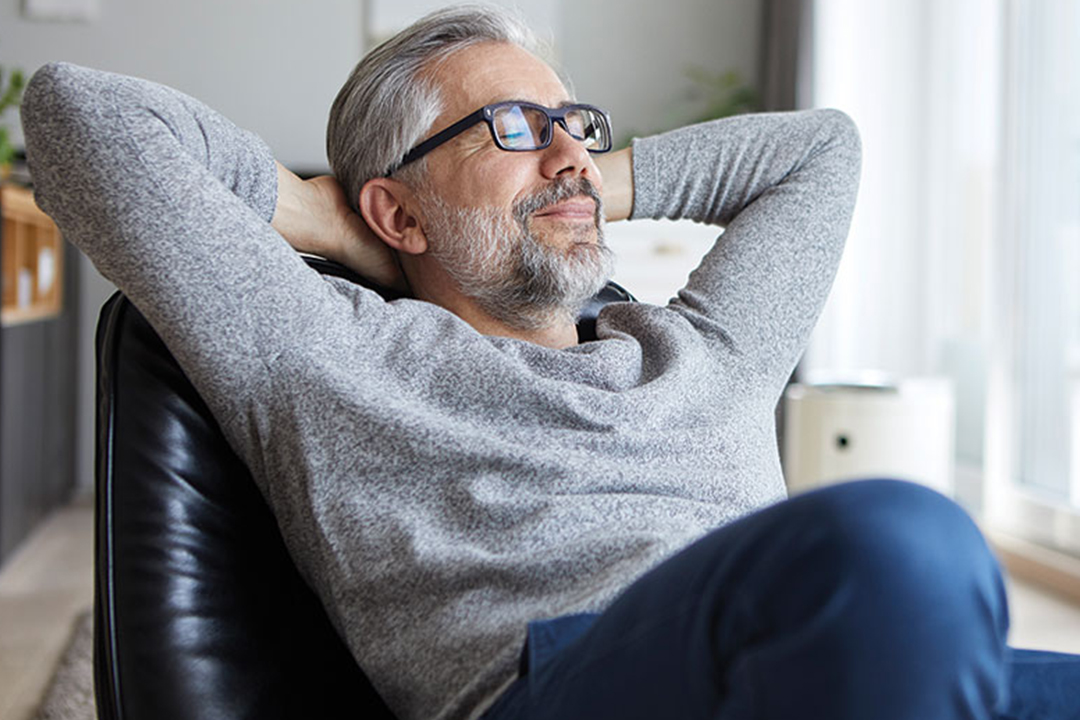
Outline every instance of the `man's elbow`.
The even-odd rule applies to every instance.
[[[861,138],[857,124],[846,112],[833,108],[828,108],[820,111],[823,125],[830,137],[833,144],[851,155],[857,164],[861,161]]]

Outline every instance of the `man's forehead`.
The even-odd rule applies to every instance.
[[[523,100],[555,107],[564,105],[571,101],[571,96],[554,70],[542,60],[520,47],[503,43],[482,43],[459,51],[443,62],[432,77],[440,87],[446,114],[466,114],[484,105],[509,100]]]

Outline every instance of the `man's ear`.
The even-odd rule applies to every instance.
[[[414,194],[408,186],[396,179],[379,177],[369,180],[361,189],[358,201],[359,210],[368,225],[387,245],[396,250],[415,255],[421,254],[427,250],[427,240],[419,220],[415,213],[416,204]]]

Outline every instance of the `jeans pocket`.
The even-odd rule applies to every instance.
[[[580,613],[560,616],[544,620],[529,622],[528,627],[528,635],[522,673],[524,675],[537,676],[544,666],[587,631],[599,616],[594,613]]]

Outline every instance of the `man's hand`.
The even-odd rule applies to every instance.
[[[304,181],[278,163],[278,199],[271,225],[298,251],[318,255],[342,264],[363,276],[383,286],[405,290],[405,282],[393,252],[368,227],[361,216],[348,205],[342,188],[333,176],[321,176]]]

